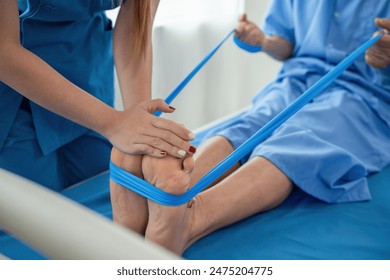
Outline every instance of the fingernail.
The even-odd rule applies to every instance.
[[[176,108],[172,106],[170,106],[168,107],[172,110],[176,110]]]
[[[188,136],[190,140],[194,140],[196,136],[195,135],[193,132],[190,132],[188,135]]]
[[[166,151],[162,150],[160,151],[160,155],[164,156],[168,153]]]
[[[180,150],[179,149],[178,154],[180,157],[184,157],[186,154],[187,153],[183,150]]]
[[[190,146],[189,148],[189,152],[193,154],[196,152],[196,148],[194,146]]]

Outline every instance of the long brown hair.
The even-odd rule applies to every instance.
[[[151,24],[151,7],[150,0],[131,0],[131,44],[131,48],[136,55],[141,58],[145,53],[145,52],[150,35],[151,36],[150,32]]]
[[[150,32],[151,18],[151,5],[150,0],[126,0],[130,2],[131,31],[131,43],[130,47],[134,54],[141,59],[145,54],[145,52],[150,35],[151,36]],[[113,6],[115,1],[117,1],[119,5],[123,4],[124,0],[111,0]]]

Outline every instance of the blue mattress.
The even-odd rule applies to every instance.
[[[270,211],[258,214],[208,235],[194,244],[183,254],[186,259],[304,259],[348,259],[353,260],[358,259],[390,259],[390,165],[381,172],[369,177],[369,184],[372,195],[372,201],[341,204],[327,204],[312,197],[297,189],[278,207]],[[106,172],[64,191],[64,195],[86,206],[111,219],[112,212],[109,198],[109,174]],[[14,259],[44,259],[45,257],[22,243],[5,234],[0,231],[0,253]],[[204,132],[197,135],[202,138]]]

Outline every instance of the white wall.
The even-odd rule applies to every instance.
[[[153,37],[154,45],[153,97],[166,97],[176,86],[225,35],[236,26],[238,16],[244,9],[248,14],[250,19],[259,24],[269,0],[162,0],[156,18]],[[174,114],[164,116],[183,123],[188,127],[192,129],[249,105],[253,95],[263,86],[274,77],[279,68],[279,64],[262,53],[258,54],[249,54],[236,47],[230,39],[192,81],[172,105],[178,109]]]

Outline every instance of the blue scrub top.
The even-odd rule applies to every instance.
[[[105,15],[104,11],[115,7],[119,5],[108,0],[18,0],[20,19],[20,40],[24,47],[40,57],[66,78],[78,86],[112,107],[114,98],[112,40],[112,23]],[[44,154],[48,154],[85,133],[87,129],[46,110],[35,103],[30,102],[33,120],[38,142]],[[11,128],[23,98],[21,95],[4,84],[0,82],[0,150],[3,145]]]
[[[275,0],[271,3],[263,23],[262,30],[269,35],[278,35],[290,41],[294,46],[293,57],[284,63],[278,77],[280,79],[286,76],[300,78],[313,84],[355,49],[372,36],[375,31],[379,30],[374,23],[374,18],[390,18],[390,0],[355,0],[351,1],[341,0],[319,0],[315,1],[299,0]],[[390,126],[390,67],[384,70],[378,70],[366,64],[363,55],[334,83],[362,96],[370,107]]]

